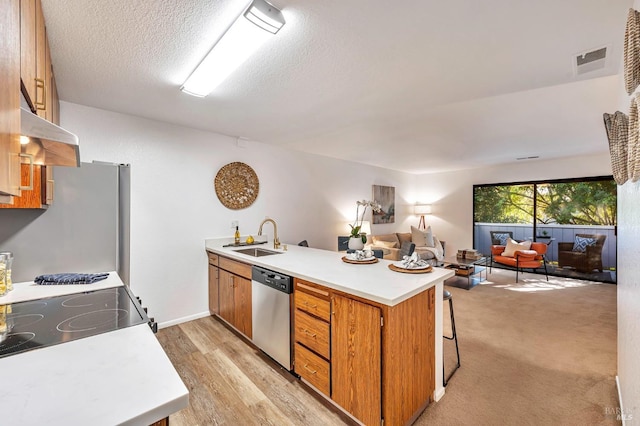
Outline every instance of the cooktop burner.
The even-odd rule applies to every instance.
[[[95,335],[148,322],[147,316],[125,287],[117,287],[89,292],[16,303],[9,305],[0,305],[0,357],[12,355],[22,352]]]

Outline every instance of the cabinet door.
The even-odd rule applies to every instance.
[[[20,0],[20,9],[21,29],[20,34],[21,62],[21,71],[20,69],[22,91],[27,102],[34,112],[35,111],[36,89],[36,0]]]
[[[231,324],[235,326],[234,291],[234,275],[225,270],[219,269],[219,316]]]
[[[235,324],[236,328],[248,337],[252,339],[252,306],[251,281],[245,278],[237,276],[234,276],[235,286],[234,303],[235,301]]]
[[[47,91],[47,82],[49,79],[49,71],[47,68],[47,43],[44,17],[42,9],[41,0],[36,0],[35,34],[36,42],[36,75],[35,79],[36,83],[35,99],[34,104],[37,114],[41,117],[47,119],[46,99]]]
[[[370,425],[380,424],[381,418],[381,312],[379,308],[359,302],[355,300],[337,295],[332,298],[333,307],[332,311],[333,315],[331,323],[331,359],[332,399],[365,424]]]
[[[208,288],[209,296],[209,310],[212,315],[219,313],[219,269],[217,266],[209,264],[209,284]]]
[[[53,166],[43,166],[44,171],[42,175],[43,180],[41,184],[42,185],[43,199],[43,204],[49,205],[53,205],[54,195],[54,189]]]
[[[44,166],[36,165],[33,166],[33,176],[31,176],[30,166],[27,164],[21,164],[21,183],[23,186],[32,185],[32,190],[22,190],[20,197],[14,197],[12,204],[0,204],[0,208],[23,209],[33,209],[46,208],[44,201],[45,194],[43,185],[45,184],[46,171]]]
[[[0,8],[0,28],[2,28],[2,35],[0,39],[0,87],[0,195],[20,195],[20,144],[19,140],[20,124],[20,94],[18,89],[20,82],[20,6],[18,0],[1,1]],[[0,203],[10,201],[10,197],[1,197]]]

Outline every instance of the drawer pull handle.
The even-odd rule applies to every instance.
[[[35,78],[36,86],[36,96],[35,105],[37,110],[46,110],[46,91],[45,82],[44,80],[39,78]],[[41,89],[42,97],[42,101],[38,103],[38,89]]]
[[[310,305],[308,301],[305,301],[304,303],[307,307],[315,309],[319,306],[317,304],[311,305]]]
[[[317,337],[316,336],[316,333],[312,333],[307,329],[303,329],[303,332],[309,336],[313,338]]]
[[[33,155],[20,153],[19,155],[21,158],[25,158],[28,160],[29,164],[29,184],[25,186],[20,185],[19,189],[22,190],[33,190],[34,176],[34,159]]]
[[[308,364],[305,364],[304,367],[308,372],[315,375],[316,373],[317,375],[317,370],[313,370],[309,368],[308,369]]]

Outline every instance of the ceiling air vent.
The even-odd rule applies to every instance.
[[[604,47],[599,49],[579,54],[575,58],[575,69],[576,75],[581,75],[590,72],[605,68],[606,56],[607,47]]]

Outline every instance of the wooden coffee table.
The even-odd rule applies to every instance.
[[[444,259],[444,268],[455,270],[455,276],[444,281],[445,285],[453,286],[469,290],[483,281],[487,279],[487,258],[483,257],[479,259],[468,259],[452,256]]]

